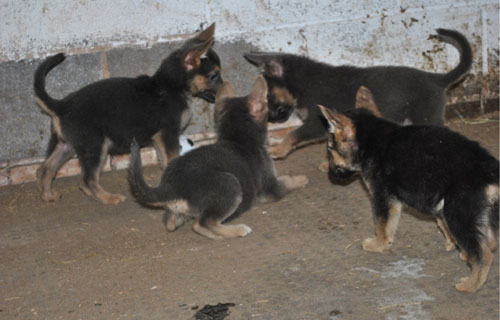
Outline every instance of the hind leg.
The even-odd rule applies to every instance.
[[[126,199],[126,197],[120,194],[112,194],[103,189],[100,183],[100,177],[102,169],[103,168],[108,155],[108,150],[110,143],[109,139],[104,139],[100,150],[91,147],[87,149],[81,154],[79,156],[82,168],[82,178],[80,182],[80,189],[86,194],[95,198],[99,201],[105,204],[118,204]]]
[[[40,190],[42,199],[46,201],[55,201],[60,198],[60,194],[52,190],[52,182],[59,168],[66,162],[74,155],[74,151],[72,147],[68,144],[59,140],[48,157],[40,167],[38,168],[36,173],[37,177],[37,182],[39,190]]]
[[[198,233],[213,239],[243,237],[251,233],[252,229],[245,224],[231,225],[221,223],[234,215],[239,215],[238,211],[243,199],[241,187],[238,180],[232,174],[224,173],[217,177],[212,181],[214,187],[215,195],[211,204],[205,209],[200,218],[196,220],[192,228]]]
[[[474,292],[482,286],[486,280],[488,274],[493,260],[493,255],[489,248],[487,243],[483,242],[481,245],[481,257],[469,254],[467,256],[467,261],[470,265],[472,270],[470,276],[462,278],[456,285],[456,289],[459,291]]]
[[[446,251],[450,251],[454,249],[455,249],[456,245],[455,241],[444,221],[440,218],[437,219],[437,224],[439,228],[445,237],[446,243],[445,245]]]
[[[165,227],[167,231],[172,232],[174,231],[183,225],[185,221],[185,217],[183,213],[176,212],[171,210],[167,208],[164,215],[163,220]]]

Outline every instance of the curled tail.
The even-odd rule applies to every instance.
[[[447,73],[441,75],[441,80],[444,87],[449,87],[457,82],[462,79],[467,72],[470,68],[472,64],[472,50],[470,45],[468,41],[465,36],[458,32],[453,30],[443,29],[436,29],[438,35],[434,36],[436,38],[444,42],[448,43],[452,45],[459,51],[460,55],[460,60],[458,65],[454,69]]]
[[[46,59],[37,69],[35,73],[34,82],[34,87],[35,93],[37,97],[37,101],[44,110],[50,114],[54,113],[59,115],[62,111],[62,107],[60,101],[54,99],[49,96],[45,89],[45,79],[47,74],[55,67],[61,63],[65,60],[65,56],[62,52],[58,54],[53,56]]]
[[[138,203],[147,206],[164,206],[165,200],[168,196],[167,192],[164,192],[165,186],[160,186],[156,188],[149,187],[144,179],[142,169],[142,164],[140,154],[140,147],[136,140],[134,139],[131,145],[130,162],[128,170],[128,180],[131,187],[131,190]]]

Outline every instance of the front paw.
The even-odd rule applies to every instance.
[[[280,176],[276,179],[282,183],[283,183],[288,190],[299,188],[303,187],[308,184],[309,180],[305,175],[291,176],[285,175],[287,176]]]
[[[328,173],[329,169],[329,163],[328,161],[324,161],[323,163],[322,161],[318,167],[319,170],[324,173]]]
[[[268,147],[269,155],[274,159],[284,159],[290,153],[291,149],[289,146],[282,144],[275,144],[277,145],[272,145]]]
[[[367,238],[362,242],[362,246],[364,250],[374,252],[381,252],[388,247],[383,243],[384,242],[379,241],[375,238]]]

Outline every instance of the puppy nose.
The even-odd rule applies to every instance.
[[[345,173],[346,172],[345,168],[341,167],[335,167],[334,170],[335,175],[341,175]]]

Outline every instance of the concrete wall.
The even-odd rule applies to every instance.
[[[50,120],[34,102],[32,84],[34,71],[43,57],[62,51],[72,55],[50,74],[47,81],[48,92],[55,97],[61,97],[78,88],[104,77],[152,74],[172,48],[179,45],[179,41],[213,22],[217,23],[215,48],[222,58],[224,78],[234,83],[238,93],[245,94],[256,76],[257,71],[243,60],[242,53],[251,50],[280,51],[301,54],[332,64],[350,64],[363,66],[390,64],[412,66],[430,71],[448,71],[459,61],[455,48],[427,38],[438,27],[457,29],[467,36],[474,48],[474,63],[471,74],[459,88],[450,91],[450,102],[474,101],[498,96],[498,78],[499,5],[497,0],[367,0],[363,1],[319,0],[312,1],[294,0],[213,1],[193,0],[138,0],[120,1],[98,0],[53,0],[49,1],[27,0],[0,0],[0,146],[0,160],[4,166],[11,161],[44,155],[50,131]],[[213,127],[211,105],[197,100],[192,103],[196,115],[187,130],[188,134],[210,133]]]

